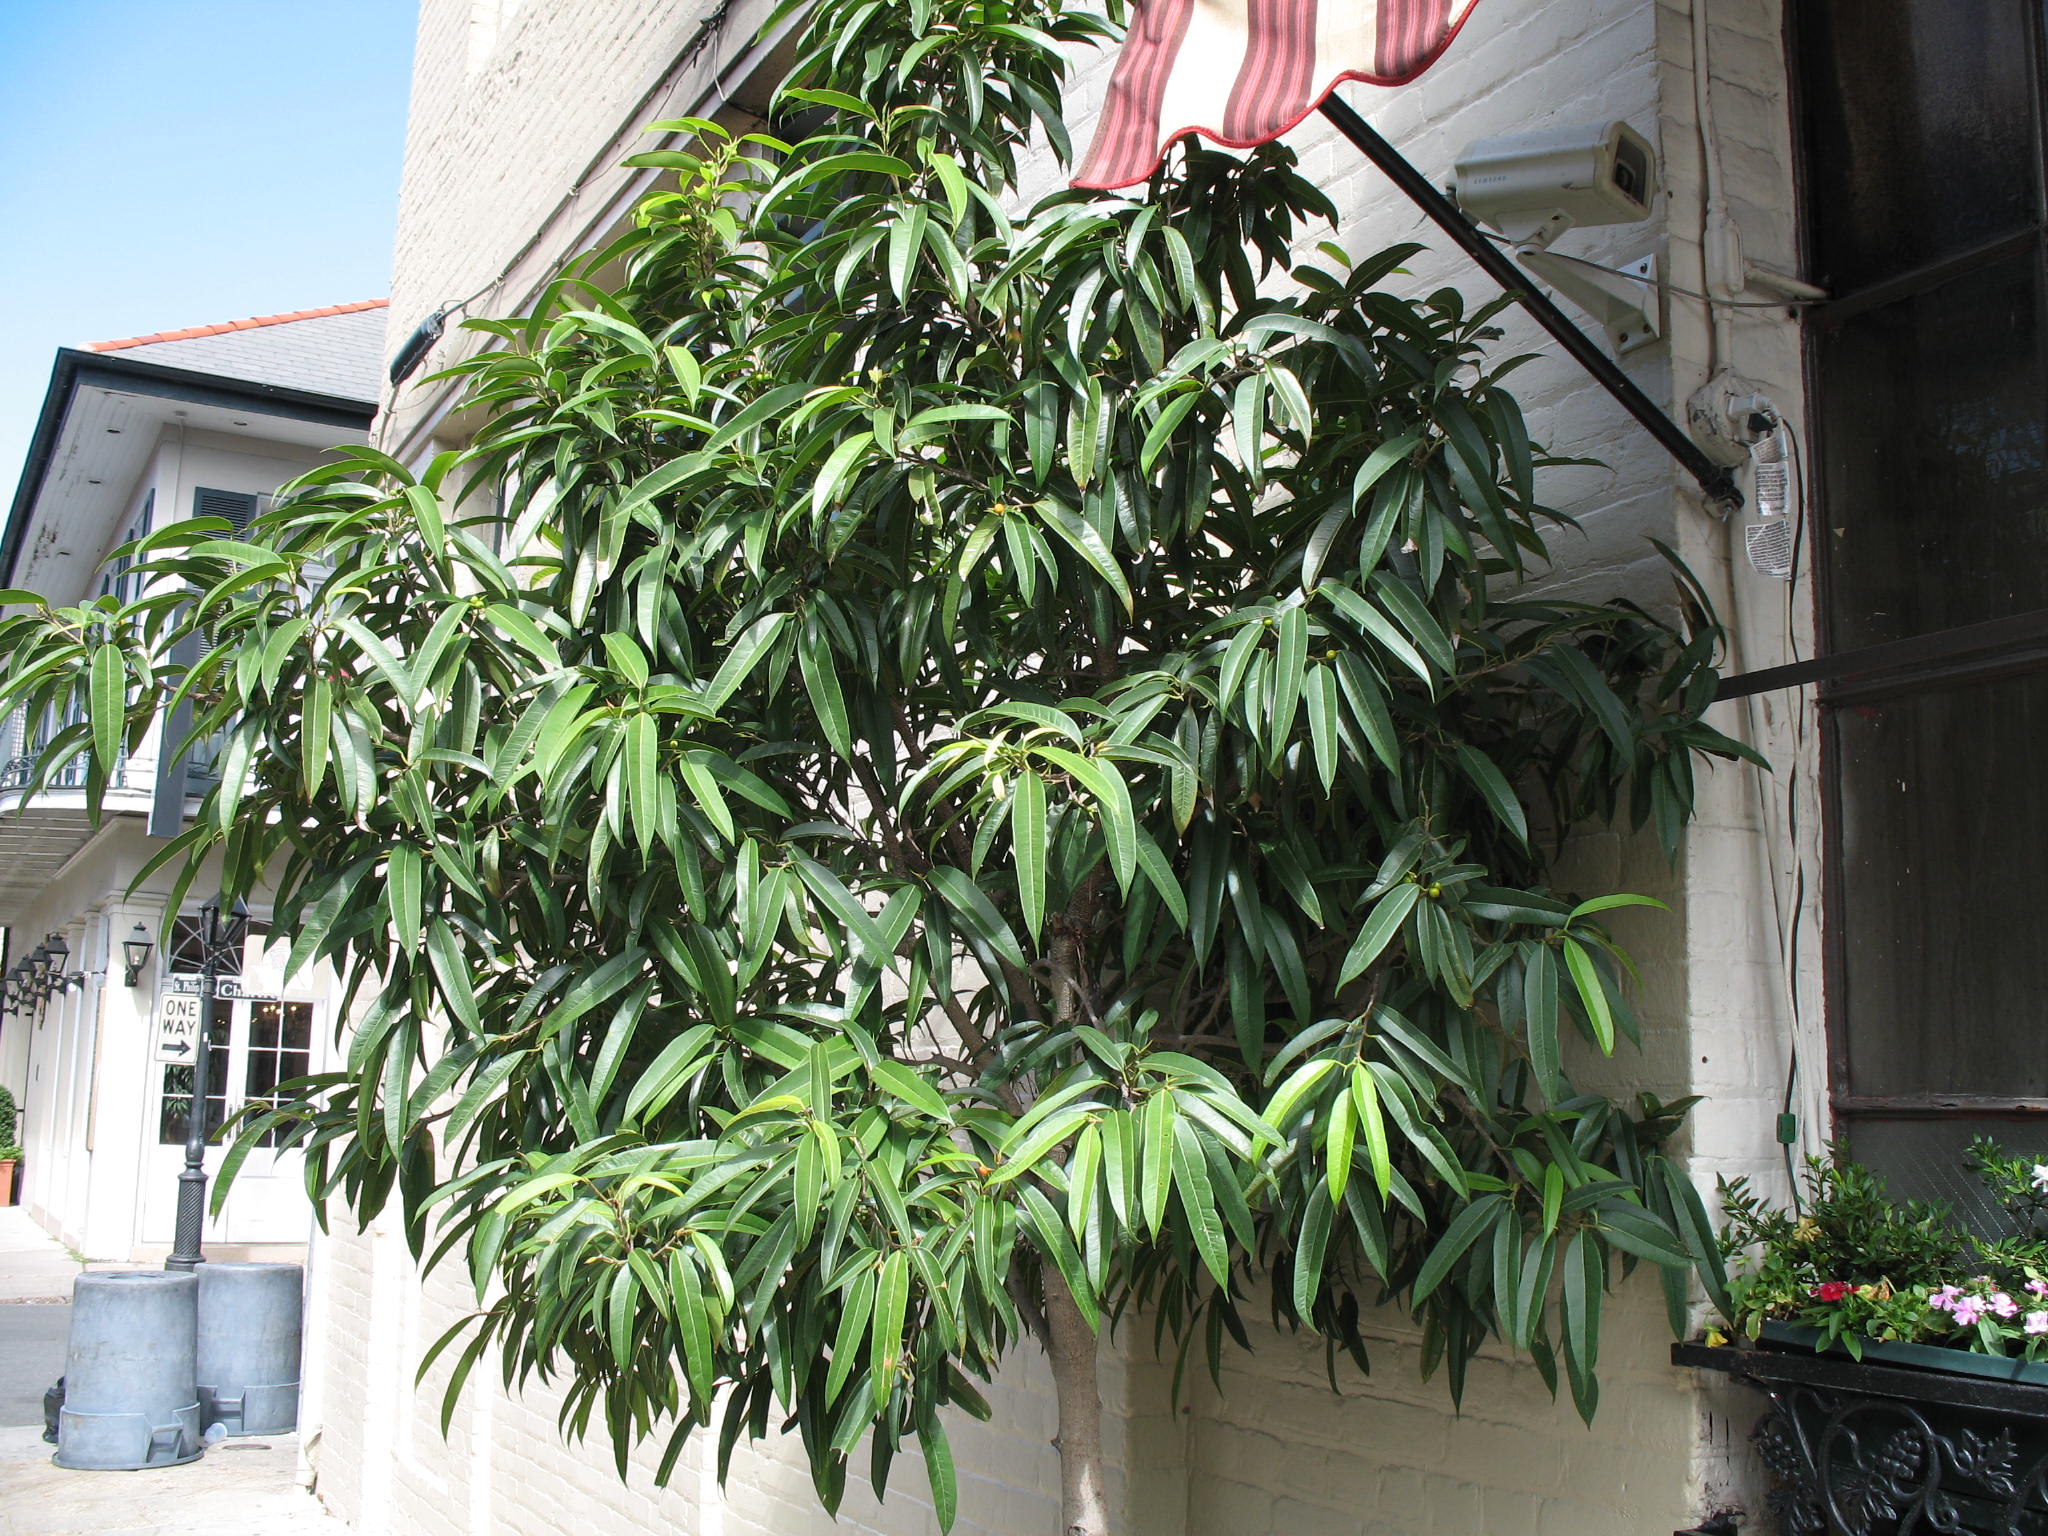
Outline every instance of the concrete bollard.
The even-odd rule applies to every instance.
[[[288,1433],[297,1427],[302,1323],[303,1271],[297,1264],[210,1261],[198,1269],[196,1380],[204,1421],[209,1430],[219,1424],[229,1436]]]
[[[202,1455],[202,1425],[196,1385],[197,1278],[188,1272],[142,1271],[81,1275],[75,1280],[55,1465],[71,1469],[128,1470],[183,1464]]]

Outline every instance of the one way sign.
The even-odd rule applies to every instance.
[[[190,1064],[193,1060],[198,1040],[202,999],[196,996],[170,994],[160,997],[155,1040],[155,1061],[174,1064]]]

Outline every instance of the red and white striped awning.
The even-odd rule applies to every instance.
[[[1143,181],[1157,169],[1171,140],[1195,132],[1230,147],[1247,148],[1276,137],[1299,123],[1344,79],[1393,86],[1415,79],[1450,45],[1476,0],[1140,0],[1117,63],[1092,145],[1072,184],[1105,191]]]

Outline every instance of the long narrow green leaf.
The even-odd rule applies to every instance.
[[[1564,959],[1587,1019],[1602,1052],[1611,1055],[1614,1047],[1614,1017],[1604,982],[1589,950],[1572,936],[1566,935],[1563,940]]]
[[[1558,982],[1553,951],[1549,946],[1538,942],[1521,945],[1524,961],[1523,1014],[1530,1059],[1540,1090],[1554,1104],[1566,1095],[1560,1065]]]
[[[1191,1118],[1177,1118],[1174,1128],[1173,1181],[1198,1252],[1204,1264],[1219,1286],[1228,1284],[1230,1266],[1225,1235],[1199,1134]]]
[[[1041,501],[1033,505],[1040,519],[1090,567],[1115,593],[1126,614],[1134,612],[1134,597],[1128,581],[1103,538],[1089,523],[1055,502]]]
[[[397,843],[390,850],[387,869],[387,898],[388,914],[397,943],[409,955],[416,954],[421,939],[422,863],[419,850],[410,843]]]
[[[1337,983],[1340,987],[1365,972],[1392,941],[1421,896],[1421,888],[1413,882],[1404,882],[1381,897],[1346,953],[1340,966]]]
[[[1479,791],[1498,820],[1526,847],[1528,842],[1528,829],[1525,813],[1512,788],[1498,767],[1479,749],[1467,743],[1460,743],[1452,754],[1460,769]]]
[[[1043,927],[1046,892],[1046,797],[1044,781],[1028,768],[1018,773],[1012,791],[1014,798],[1010,822],[1013,856],[1018,884],[1020,904],[1025,924],[1034,944],[1039,941]]]
[[[94,648],[90,662],[90,705],[95,755],[104,772],[111,776],[114,771],[126,725],[126,666],[120,649],[116,645],[102,644]]]
[[[1410,1297],[1410,1306],[1419,1306],[1448,1276],[1452,1268],[1479,1239],[1489,1233],[1494,1223],[1510,1212],[1501,1195],[1489,1193],[1481,1196],[1460,1212],[1447,1226],[1418,1273]]]

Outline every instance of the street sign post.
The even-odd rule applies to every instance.
[[[214,977],[215,995],[223,1001],[239,1000],[258,1001],[278,1000],[283,994],[273,989],[248,990],[241,978],[233,976]],[[187,998],[197,998],[205,995],[208,983],[207,976],[196,974],[172,973],[163,978],[163,988],[169,995]]]
[[[196,995],[170,993],[160,998],[156,1022],[154,1060],[162,1063],[191,1065],[197,1050],[203,1001]]]

